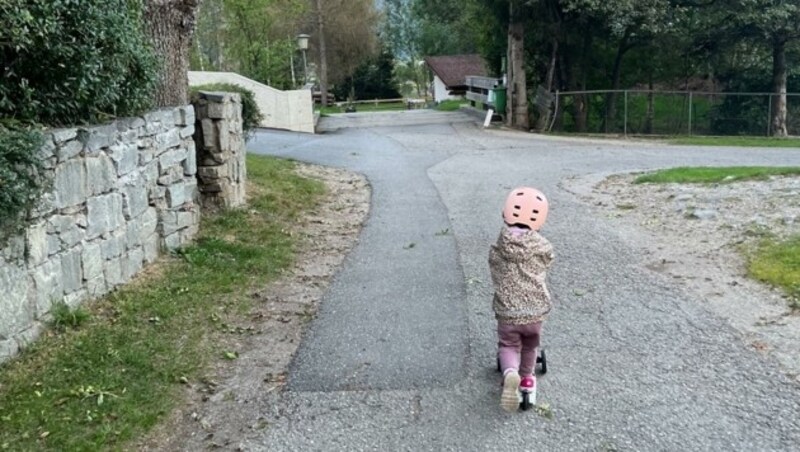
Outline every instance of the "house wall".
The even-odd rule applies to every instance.
[[[447,100],[456,99],[460,99],[460,96],[450,96],[449,91],[444,83],[438,76],[434,75],[434,80],[433,84],[434,88],[434,100],[438,103]]]

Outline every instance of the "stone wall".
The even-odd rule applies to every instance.
[[[196,175],[195,120],[194,107],[189,106],[156,111],[137,118],[123,119],[103,126],[54,130],[47,134],[46,143],[40,152],[53,179],[53,187],[33,213],[31,224],[24,233],[0,245],[0,362],[12,355],[38,335],[53,303],[62,301],[73,307],[90,298],[98,297],[127,282],[147,264],[154,261],[162,249],[173,249],[190,241],[198,230],[199,220],[198,192]]]
[[[236,207],[245,204],[246,167],[245,162],[246,152],[241,119],[241,100],[238,93],[215,93],[202,91],[194,95],[193,102],[196,107],[197,115],[195,138],[197,145],[198,179],[203,207],[212,209]]]

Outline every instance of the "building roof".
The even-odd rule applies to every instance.
[[[487,72],[485,63],[482,57],[476,54],[468,54],[466,55],[436,56],[432,57],[425,57],[425,62],[429,66],[436,76],[440,78],[447,87],[460,86],[465,85],[465,77],[469,75],[476,76],[486,76]]]

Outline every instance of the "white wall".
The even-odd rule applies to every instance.
[[[438,76],[434,75],[434,99],[436,103],[441,102],[446,100],[455,99],[460,99],[460,96],[453,96],[449,94],[449,91],[444,83]]]
[[[214,83],[229,83],[239,85],[253,92],[258,105],[264,118],[261,123],[261,127],[281,129],[310,133],[314,133],[314,125],[313,104],[310,90],[304,90],[282,91],[263,84],[235,73],[227,72],[201,72],[189,71],[189,82],[191,86],[196,86]]]

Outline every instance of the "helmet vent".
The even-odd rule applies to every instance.
[[[514,212],[513,217],[514,217],[518,218],[519,216],[519,214],[515,213]]]
[[[540,201],[545,201],[541,198],[543,197],[537,196],[535,197]]]
[[[535,209],[533,211],[534,214],[539,214],[539,210]]]
[[[521,206],[517,205],[515,205],[514,208],[517,209],[521,209]]]

